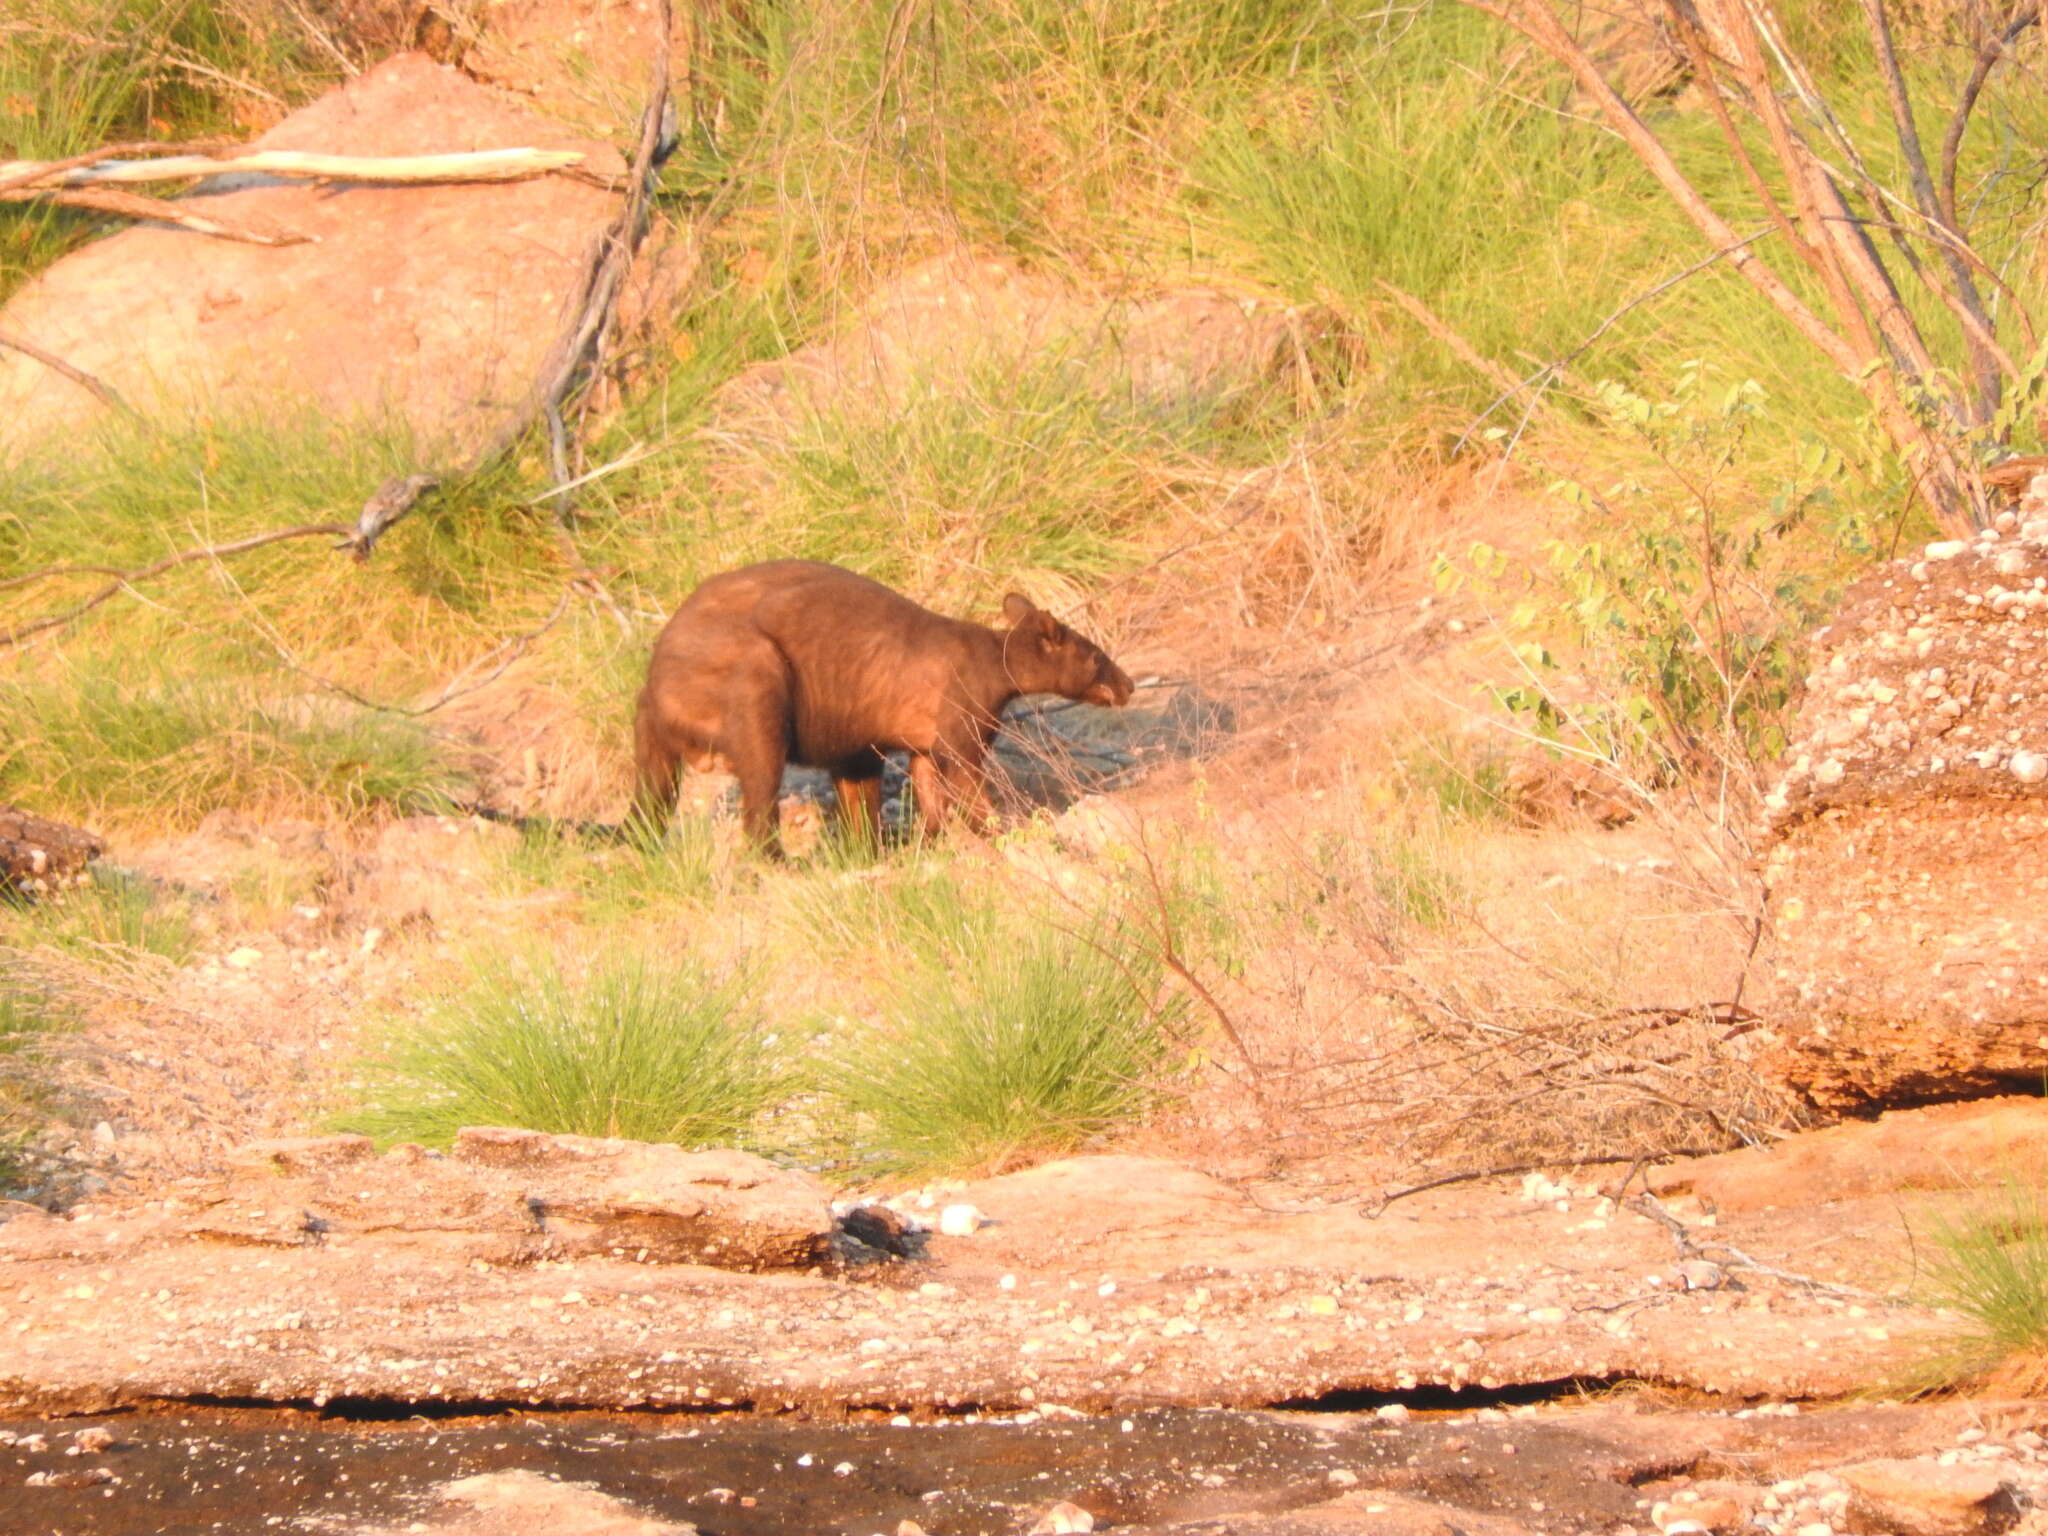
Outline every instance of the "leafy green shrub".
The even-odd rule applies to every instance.
[[[1874,554],[1876,531],[1857,511],[1838,502],[1831,488],[1841,464],[1829,451],[1811,442],[1795,466],[1764,493],[1748,483],[1747,438],[1768,407],[1767,396],[1752,379],[1723,387],[1698,363],[1684,367],[1671,398],[1654,401],[1610,380],[1596,395],[1608,425],[1645,451],[1603,486],[1568,477],[1553,488],[1579,509],[1580,526],[1573,536],[1545,546],[1556,603],[1523,602],[1508,618],[1527,681],[1497,692],[1508,709],[1529,716],[1544,735],[1659,768],[1696,769],[1731,760],[1768,761],[1781,753],[1805,636],[1824,614],[1839,570]],[[1552,676],[1563,666],[1549,642],[1562,639],[1581,670],[1600,680],[1600,697],[1566,703]],[[1497,551],[1478,545],[1465,572],[1439,564],[1439,581],[1454,586],[1475,571],[1490,590],[1500,591],[1507,563]]]
[[[366,1064],[365,1103],[338,1123],[386,1141],[405,1139],[445,1147],[463,1125],[507,1125],[553,1133],[611,1136],[692,1146],[740,1139],[782,1088],[745,974],[712,978],[691,962],[663,964],[634,953],[614,950],[577,973],[552,959],[499,955],[478,959],[469,980],[416,1028],[394,1035],[385,1053]]]
[[[1066,1152],[1139,1116],[1150,1102],[1174,1039],[1180,1006],[1161,996],[1161,966],[1138,937],[1105,913],[1071,933],[1014,918],[987,927],[969,925],[975,938],[928,941],[894,987],[885,1019],[844,1042],[830,1072],[830,1090],[852,1110],[865,1136],[865,1154],[879,1165],[940,1171],[999,1167],[1022,1154]]]

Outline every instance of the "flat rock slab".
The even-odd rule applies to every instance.
[[[1883,1114],[1873,1121],[1851,1121],[1791,1138],[1766,1151],[1745,1150],[1680,1161],[1648,1172],[1650,1187],[1659,1194],[1691,1193],[1727,1212],[1803,1206],[1917,1190],[1997,1187],[2002,1178],[2048,1165],[2048,1099],[2010,1096]]]
[[[603,1256],[657,1264],[687,1263],[750,1271],[816,1265],[828,1259],[832,1225],[827,1192],[816,1179],[735,1151],[686,1152],[674,1146],[490,1128],[460,1131],[447,1157],[408,1144],[378,1158],[368,1138],[348,1135],[264,1141],[242,1149],[225,1177],[185,1182],[148,1211],[117,1218],[93,1234],[82,1223],[29,1218],[0,1234],[0,1243],[15,1257],[59,1258],[108,1251],[107,1237],[135,1249],[161,1240],[326,1251],[346,1256],[369,1244],[386,1257],[413,1253],[424,1261],[516,1266]]]
[[[230,242],[163,225],[128,226],[61,259],[0,309],[0,329],[37,344],[101,380],[144,411],[244,412],[275,423],[298,411],[322,421],[397,418],[429,443],[474,444],[524,404],[542,357],[561,324],[587,255],[619,204],[612,192],[559,174],[505,185],[330,185],[223,176],[185,204],[228,223],[307,236],[308,242],[275,248]],[[623,173],[621,156],[420,53],[389,59],[288,117],[251,147],[371,155],[417,154],[518,147],[579,150],[600,176]],[[96,398],[19,353],[0,354],[0,456],[31,452],[106,410]]]
[[[1174,1164],[1127,1157],[1072,1160],[968,1189],[992,1224],[973,1237],[932,1237],[927,1260],[855,1270],[748,1274],[648,1260],[626,1247],[514,1263],[362,1230],[349,1240],[262,1247],[207,1239],[173,1208],[83,1211],[68,1221],[17,1219],[0,1236],[0,1408],[80,1413],[157,1400],[488,1402],[639,1408],[961,1409],[1057,1402],[1098,1410],[1178,1404],[1263,1405],[1342,1392],[1629,1378],[1739,1394],[1827,1397],[1878,1382],[1923,1351],[1939,1322],[1913,1309],[1832,1296],[1733,1270],[1724,1289],[1683,1291],[1667,1234],[1647,1220],[1594,1198],[1532,1204],[1516,1189],[1461,1190],[1402,1202],[1371,1220],[1352,1205],[1286,1215],[1262,1209],[1237,1190]],[[1766,1263],[1869,1284],[1896,1283],[1897,1211],[1882,1201],[1727,1217],[1711,1232]]]

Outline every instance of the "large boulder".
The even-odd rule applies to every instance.
[[[981,370],[1058,364],[1115,384],[1151,405],[1173,408],[1201,396],[1228,395],[1267,377],[1290,361],[1305,317],[1285,305],[1202,286],[1138,294],[1086,288],[1024,269],[1008,259],[958,251],[910,266],[876,289],[840,331],[743,371],[719,390],[715,410],[728,435],[742,441],[778,438],[817,410],[847,399],[882,414],[897,409],[922,388],[969,379]]]
[[[1781,781],[1769,796],[1765,868],[1790,1010],[1784,1066],[1789,1079],[1826,1107],[1908,1103],[2004,1089],[2038,1092],[2048,1063],[2048,931],[2040,919],[2048,884],[2048,614],[2048,476],[2041,477],[2015,512],[1973,542],[1942,542],[1866,577],[1846,594],[1837,618],[1814,636],[1814,665]]]
[[[504,185],[330,185],[238,175],[216,178],[184,202],[231,224],[306,236],[304,243],[273,247],[236,243],[165,225],[132,225],[63,257],[0,309],[0,330],[49,350],[148,412],[253,413],[270,421],[300,413],[326,421],[395,417],[428,443],[459,447],[479,442],[525,402],[543,357],[561,326],[592,247],[619,206],[613,191],[560,174]],[[382,156],[525,147],[582,151],[584,169],[609,177],[624,172],[621,154],[430,58],[416,52],[390,58],[291,115],[255,142],[254,148]],[[0,458],[17,457],[73,431],[107,409],[100,400],[21,353],[0,352]]]

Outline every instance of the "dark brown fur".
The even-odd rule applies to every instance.
[[[1133,683],[1098,646],[1013,592],[1004,601],[1005,630],[939,616],[864,576],[824,563],[790,560],[762,563],[712,577],[687,598],[658,637],[636,714],[637,814],[658,826],[674,811],[679,763],[706,770],[720,765],[739,778],[745,831],[758,846],[775,847],[780,777],[787,761],[827,769],[834,778],[842,815],[874,834],[879,830],[883,753],[905,750],[925,832],[936,833],[950,807],[960,805],[977,826],[986,822],[983,764],[1003,708],[1021,693],[1047,693],[1118,706],[1129,699]]]

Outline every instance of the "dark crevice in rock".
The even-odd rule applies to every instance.
[[[1313,1396],[1282,1399],[1265,1405],[1277,1411],[1364,1414],[1389,1405],[1398,1405],[1417,1412],[1447,1412],[1553,1403],[1610,1391],[1624,1384],[1623,1377],[1570,1377],[1523,1383],[1510,1383],[1492,1388],[1427,1385],[1405,1390],[1341,1389]],[[1642,1384],[1635,1378],[1625,1378],[1629,1383]]]

